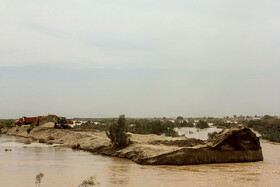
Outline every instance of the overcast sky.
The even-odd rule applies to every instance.
[[[71,117],[115,117],[122,114],[132,117],[206,116],[245,115],[280,114],[280,0],[246,0],[242,1],[230,0],[125,0],[80,0],[0,0],[0,118],[17,118],[24,115],[44,115],[51,113]]]

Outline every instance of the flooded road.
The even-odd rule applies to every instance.
[[[128,160],[101,156],[82,151],[74,151],[68,148],[52,146],[34,143],[27,145],[18,142],[21,139],[12,136],[0,135],[0,187],[30,187],[35,186],[35,176],[40,173],[44,173],[40,187],[52,187],[77,186],[85,179],[94,176],[101,186],[197,186],[280,186],[280,144],[274,144],[263,141],[262,146],[265,160],[263,162],[243,163],[217,164],[182,166],[148,166],[140,165]],[[5,151],[5,149],[11,149],[11,151]]]

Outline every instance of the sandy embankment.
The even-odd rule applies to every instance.
[[[109,140],[106,136],[105,132],[95,131],[81,131],[62,129],[53,129],[51,122],[35,128],[28,135],[27,130],[29,126],[16,127],[5,131],[6,135],[12,135],[36,139],[43,139],[48,140],[48,136],[52,136],[55,140],[49,140],[50,143],[59,143],[71,147],[80,144],[80,149],[105,155],[130,159],[140,164],[162,165],[161,164],[167,165],[171,164],[178,165],[211,163],[232,162],[257,161],[263,160],[262,152],[259,141],[255,134],[249,129],[243,126],[232,129],[219,134],[210,141],[204,141],[182,137],[175,138],[152,135],[145,135],[131,134],[131,139],[133,143],[129,146],[123,149],[117,150],[113,150]]]

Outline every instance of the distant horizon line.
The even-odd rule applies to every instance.
[[[175,116],[177,117],[172,116],[166,117],[167,116],[160,117],[156,116],[152,117],[134,117],[128,116],[124,114],[121,114],[121,115],[113,117],[71,117],[68,119],[76,119],[74,118],[81,119],[112,119],[119,118],[119,116],[124,115],[128,119],[160,119],[167,118],[175,119],[179,117],[188,118],[223,118],[243,118],[262,117],[266,116],[266,115],[271,116],[279,118],[280,116],[278,115],[273,115],[269,114],[261,115],[236,115],[236,117],[234,117],[234,115],[219,116],[193,116],[185,117],[181,115]],[[0,118],[0,119],[4,120],[15,119],[19,119],[17,118]],[[36,117],[35,115],[33,116],[22,116],[18,118],[25,117]],[[42,116],[44,116],[43,114]]]

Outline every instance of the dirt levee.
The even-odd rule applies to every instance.
[[[262,152],[258,137],[249,129],[243,125],[219,133],[210,140],[205,141],[183,137],[174,138],[154,135],[145,135],[131,134],[132,144],[126,148],[117,150],[113,149],[109,140],[106,136],[105,132],[95,131],[85,131],[61,129],[55,129],[51,123],[46,124],[35,128],[28,135],[27,130],[30,126],[15,127],[11,129],[2,129],[3,132],[9,135],[13,135],[36,139],[45,139],[49,143],[55,143],[70,147],[74,147],[80,149],[106,155],[130,159],[140,164],[163,165],[176,165],[197,164],[231,162],[259,161],[263,160]]]

